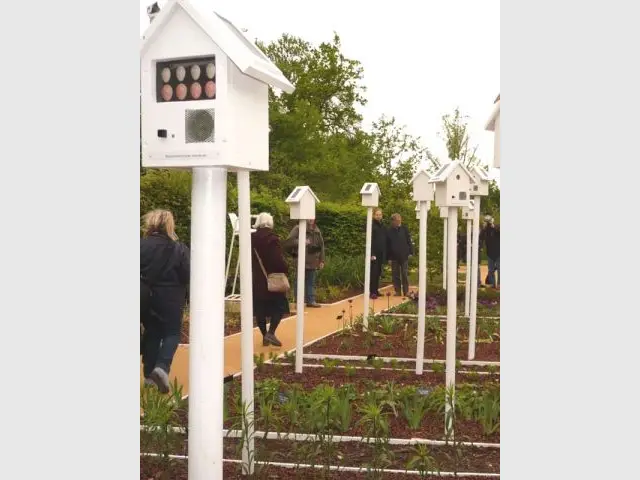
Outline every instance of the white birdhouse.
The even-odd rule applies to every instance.
[[[315,219],[316,203],[320,203],[317,197],[311,189],[307,186],[297,186],[287,198],[286,201],[290,208],[290,218],[297,220],[310,220]]]
[[[412,180],[413,190],[413,201],[432,201],[434,198],[434,188],[433,184],[429,183],[431,178],[427,171],[424,169],[417,171]]]
[[[474,216],[474,200],[470,200],[469,202],[469,206],[465,207],[462,208],[462,218],[465,220],[472,220]]]
[[[281,72],[247,36],[228,20],[213,12],[201,12],[186,0],[169,0],[164,8],[156,15],[143,35],[140,50],[142,164],[146,167],[186,167],[208,166],[263,171],[268,170],[269,144],[268,99],[269,85],[290,94],[295,89]]]
[[[429,182],[435,185],[435,198],[436,204],[440,207],[463,207],[468,205],[473,182],[473,177],[463,164],[458,161],[453,161],[442,166]]]
[[[420,203],[419,201],[416,205],[415,212],[416,210],[416,219],[420,220]],[[431,206],[431,202],[430,201],[426,201],[426,211],[429,212]]]
[[[489,193],[489,184],[490,180],[487,172],[481,167],[476,165],[470,171],[475,184],[472,185],[471,194],[473,196],[487,196]]]
[[[378,207],[379,202],[379,198],[381,194],[379,187],[377,183],[365,183],[362,188],[360,192],[362,199],[362,206],[369,207]]]

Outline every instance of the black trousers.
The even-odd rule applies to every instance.
[[[382,272],[383,263],[378,259],[371,261],[370,282],[370,292],[364,292],[370,295],[374,294],[379,295],[379,290],[380,280]]]
[[[403,261],[391,261],[392,273],[392,278],[394,287],[397,294],[402,294],[407,295],[409,291],[408,270],[408,260]]]

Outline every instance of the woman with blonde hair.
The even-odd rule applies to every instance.
[[[276,330],[283,316],[289,313],[289,303],[285,293],[268,291],[267,276],[274,273],[288,274],[288,267],[283,254],[280,238],[273,230],[274,223],[273,218],[270,214],[263,212],[258,215],[254,224],[255,231],[252,235],[252,278],[254,315],[259,328],[263,336],[263,346],[273,345],[280,348],[282,344],[275,335]],[[269,327],[267,331],[267,318],[270,318]]]
[[[145,384],[155,384],[162,393],[168,393],[170,388],[169,381],[169,373],[172,361],[180,341],[183,311],[185,304],[190,275],[190,254],[188,248],[179,242],[175,230],[175,222],[172,213],[167,210],[153,210],[144,216],[143,238],[141,240],[140,274],[141,286],[141,320],[144,330],[141,339],[141,351]]]

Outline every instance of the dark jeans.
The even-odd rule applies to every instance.
[[[165,372],[169,373],[172,361],[179,344],[182,324],[182,318],[180,315],[177,320],[165,322],[152,315],[142,319],[144,330],[141,341],[141,351],[144,375],[147,379],[156,367],[162,368]]]
[[[374,295],[372,294],[379,295],[379,291],[380,278],[382,273],[382,269],[383,263],[378,259],[371,261],[370,286],[370,292],[365,292],[365,294]]]
[[[495,272],[499,273],[498,274],[498,279],[497,284],[499,287],[500,279],[500,266],[499,257],[495,259],[488,258],[488,274],[486,279],[486,283],[496,288],[496,279]]]
[[[393,284],[397,294],[403,293],[401,294],[407,295],[409,291],[408,270],[408,260],[403,261],[392,261],[391,263]]]
[[[304,300],[306,304],[315,304],[315,281],[317,273],[315,269],[305,269],[305,285]],[[297,278],[293,288],[294,292],[294,296],[297,300]]]

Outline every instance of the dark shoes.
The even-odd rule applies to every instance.
[[[156,367],[152,372],[150,376],[150,380],[154,382],[158,388],[160,392],[164,394],[169,393],[170,387],[169,378],[167,373],[161,367]]]
[[[306,306],[310,308],[321,308],[321,305],[317,303],[313,302],[314,303],[307,303]]]
[[[264,335],[263,340],[263,346],[274,345],[272,346],[280,347],[283,345],[282,344],[276,336],[272,333],[269,332]]]

